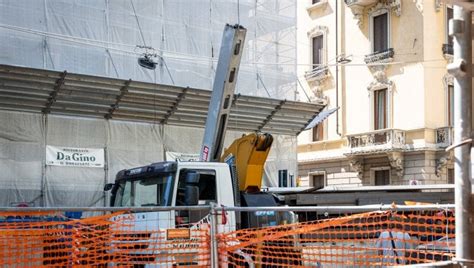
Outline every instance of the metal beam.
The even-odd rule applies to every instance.
[[[67,75],[67,71],[66,70],[61,73],[59,79],[57,79],[54,87],[52,92],[51,92],[47,102],[45,105],[45,108],[41,111],[44,113],[50,113],[51,109],[51,106],[55,103],[56,99],[64,84],[66,75]]]
[[[179,93],[175,102],[172,107],[168,110],[165,116],[161,121],[160,123],[163,124],[167,124],[169,118],[175,113],[178,108],[179,105],[184,98],[189,88],[189,87],[185,88],[184,88],[181,93]]]
[[[258,131],[261,131],[272,119],[276,113],[280,110],[281,110],[282,106],[286,103],[286,100],[282,100],[274,109],[266,118],[258,128]]]
[[[111,119],[113,115],[113,114],[118,108],[121,101],[124,96],[128,91],[129,86],[132,81],[131,79],[128,79],[120,89],[120,93],[116,98],[115,103],[111,105],[111,107],[108,112],[108,113],[104,115],[104,118],[107,119]]]

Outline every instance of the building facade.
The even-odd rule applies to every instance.
[[[447,34],[447,24],[453,8],[436,0],[422,1],[382,0],[307,0],[298,7],[297,37],[298,51],[298,73],[302,86],[313,101],[325,102],[328,109],[340,107],[324,121],[313,129],[301,133],[298,138],[299,185],[319,187],[330,185],[399,185],[453,183],[453,155],[444,151],[451,144],[453,136],[453,78],[446,72],[446,66],[452,59],[452,40]]]

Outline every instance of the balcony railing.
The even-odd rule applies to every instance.
[[[354,5],[367,6],[377,3],[377,0],[344,0],[347,6],[349,6],[349,7]]]
[[[452,127],[444,127],[436,129],[436,142],[437,146],[442,147],[446,147],[450,146],[453,142],[454,138],[454,131]]]
[[[443,55],[453,55],[453,45],[451,44],[444,44],[443,43],[442,48]]]
[[[351,135],[347,135],[348,143],[349,143],[350,153],[367,153],[377,151],[388,151],[404,149],[405,147],[405,131],[397,129],[385,129],[381,130],[378,130],[371,132],[364,133]]]
[[[368,63],[386,62],[391,61],[393,58],[394,54],[394,50],[393,48],[389,48],[385,50],[380,52],[376,52],[366,55],[364,59],[365,63],[370,64]]]
[[[319,66],[312,69],[312,70],[305,73],[305,77],[307,81],[314,81],[323,79],[327,77],[328,73],[328,66]]]

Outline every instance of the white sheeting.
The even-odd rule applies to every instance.
[[[239,23],[248,29],[244,53],[237,84],[237,92],[248,95],[286,99],[292,99],[296,88],[296,0],[75,0],[20,0],[16,1],[0,0],[0,63],[117,78],[210,89],[212,85],[222,33],[225,23]],[[50,116],[44,119],[42,115],[0,112],[0,206],[9,206],[16,202],[32,202],[38,206],[104,206],[102,187],[105,180],[112,181],[118,170],[163,160],[164,150],[187,153],[199,152],[203,130],[145,124],[66,118]],[[73,147],[106,148],[106,169],[59,167],[44,166],[44,144]],[[292,137],[278,137],[266,166],[266,186],[277,186],[277,169],[288,169],[290,174],[296,174],[296,139]],[[138,67],[136,60],[143,50],[135,47],[144,43],[138,29],[137,18],[140,23],[146,45],[154,47],[164,60],[154,72]],[[227,144],[241,133],[229,133],[226,140]],[[132,1],[137,15],[133,13]]]
[[[165,151],[188,153],[198,153],[202,142],[203,130],[175,126],[80,118],[10,112],[0,112],[0,182],[0,206],[11,206],[23,201],[35,206],[102,206],[106,204],[103,188],[105,183],[114,181],[116,173],[122,169],[146,165],[164,160]],[[45,166],[45,145],[63,146],[85,148],[104,148],[106,153],[105,168],[64,167],[58,166]],[[265,168],[264,186],[278,186],[278,169],[288,169],[290,174],[295,174],[297,166],[296,159],[296,138],[288,136],[277,136]],[[229,132],[225,141],[225,147],[244,133]]]
[[[34,1],[22,0],[14,1],[0,0],[0,51],[9,51],[0,55],[0,62],[6,64],[48,69],[142,81],[198,88],[212,88],[222,32],[226,23],[232,24],[239,23],[248,29],[236,92],[249,95],[286,99],[293,99],[296,88],[296,0],[112,0],[40,0]],[[153,71],[137,67],[137,57],[145,50],[135,47],[138,45],[150,46],[165,60]],[[139,29],[139,23],[143,33],[142,39]]]

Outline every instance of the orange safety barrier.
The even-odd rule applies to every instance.
[[[401,265],[421,263],[428,263],[449,260],[454,256],[454,214],[450,211],[400,212],[382,211],[358,214],[294,224],[253,229],[245,229],[218,235],[219,247],[219,260],[222,267],[247,267],[250,263],[258,267],[295,267],[302,266],[325,267],[363,267]]]
[[[210,250],[209,227],[206,223],[163,229],[158,227],[156,220],[151,219],[146,220],[143,214],[115,213],[81,219],[70,219],[65,217],[63,213],[57,212],[0,212],[0,266],[32,266],[36,267],[43,266],[69,267],[74,266],[117,266],[130,267],[146,264],[156,264],[170,267],[174,264],[206,267],[210,266]],[[171,221],[175,222],[173,217],[159,220],[164,225]]]

